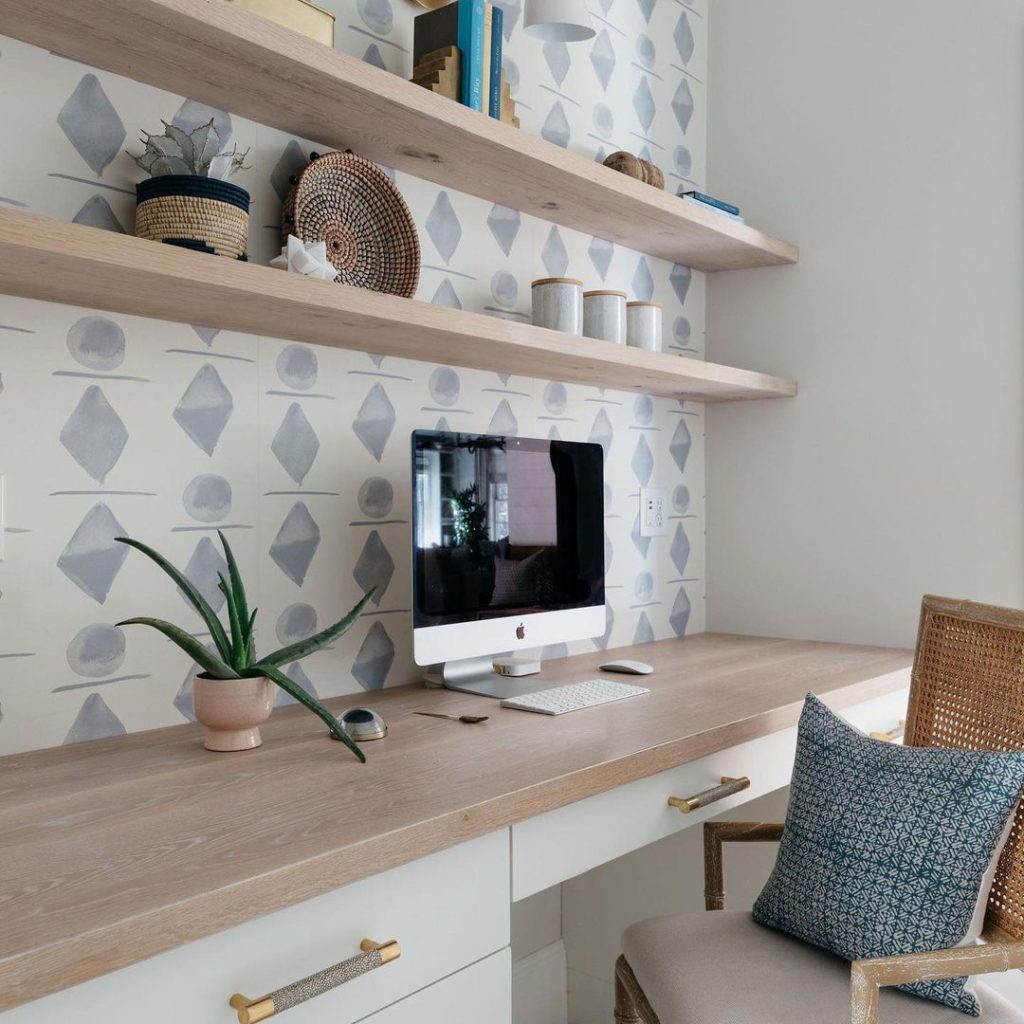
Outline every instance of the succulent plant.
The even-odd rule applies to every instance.
[[[332,735],[346,744],[360,761],[365,762],[365,755],[331,713],[310,694],[281,671],[280,665],[295,662],[323,648],[344,634],[357,619],[375,592],[369,590],[344,618],[314,635],[259,658],[255,656],[254,639],[255,608],[250,613],[245,591],[235,557],[223,533],[218,531],[228,568],[228,579],[219,573],[219,588],[225,597],[229,626],[225,629],[213,608],[189,579],[152,548],[132,538],[118,537],[117,541],[135,548],[147,556],[169,576],[202,618],[212,638],[213,649],[186,631],[164,620],[147,617],[136,617],[118,622],[118,626],[141,624],[156,629],[179,647],[203,668],[208,677],[224,680],[260,677],[267,677],[326,723]]]
[[[230,151],[221,151],[221,141],[212,120],[188,132],[164,121],[164,135],[155,135],[144,131],[141,141],[146,147],[141,155],[129,154],[138,165],[153,177],[168,175],[187,175],[226,179],[239,170],[250,169],[244,162],[249,150],[238,152],[237,145]]]

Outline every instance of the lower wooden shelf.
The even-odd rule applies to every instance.
[[[708,402],[795,396],[796,381],[693,359],[627,348],[500,319],[308,278],[22,212],[0,209],[0,293],[398,357]]]

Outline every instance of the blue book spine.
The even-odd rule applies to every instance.
[[[716,208],[734,216],[740,216],[740,209],[734,205],[697,191],[688,191],[683,194],[705,204]]]
[[[460,99],[462,104],[479,111],[484,109],[482,92],[483,66],[484,12],[485,0],[458,0],[458,37],[457,44],[461,52],[461,68]]]
[[[501,119],[501,77],[503,50],[503,13],[500,7],[494,5],[492,15],[490,66],[490,93],[488,111],[490,117]]]

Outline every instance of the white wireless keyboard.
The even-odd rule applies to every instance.
[[[551,715],[558,715],[650,692],[647,688],[604,679],[592,679],[502,700],[501,706],[509,708]]]

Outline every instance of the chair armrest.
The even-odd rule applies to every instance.
[[[725,896],[723,872],[722,843],[727,842],[755,842],[778,841],[782,838],[784,825],[776,823],[748,822],[708,822],[704,824],[705,886],[705,901],[706,911],[725,909]]]
[[[1024,967],[1024,941],[995,941],[988,944],[853,961],[851,965],[851,1024],[879,1024],[879,989],[885,986],[998,972]]]

